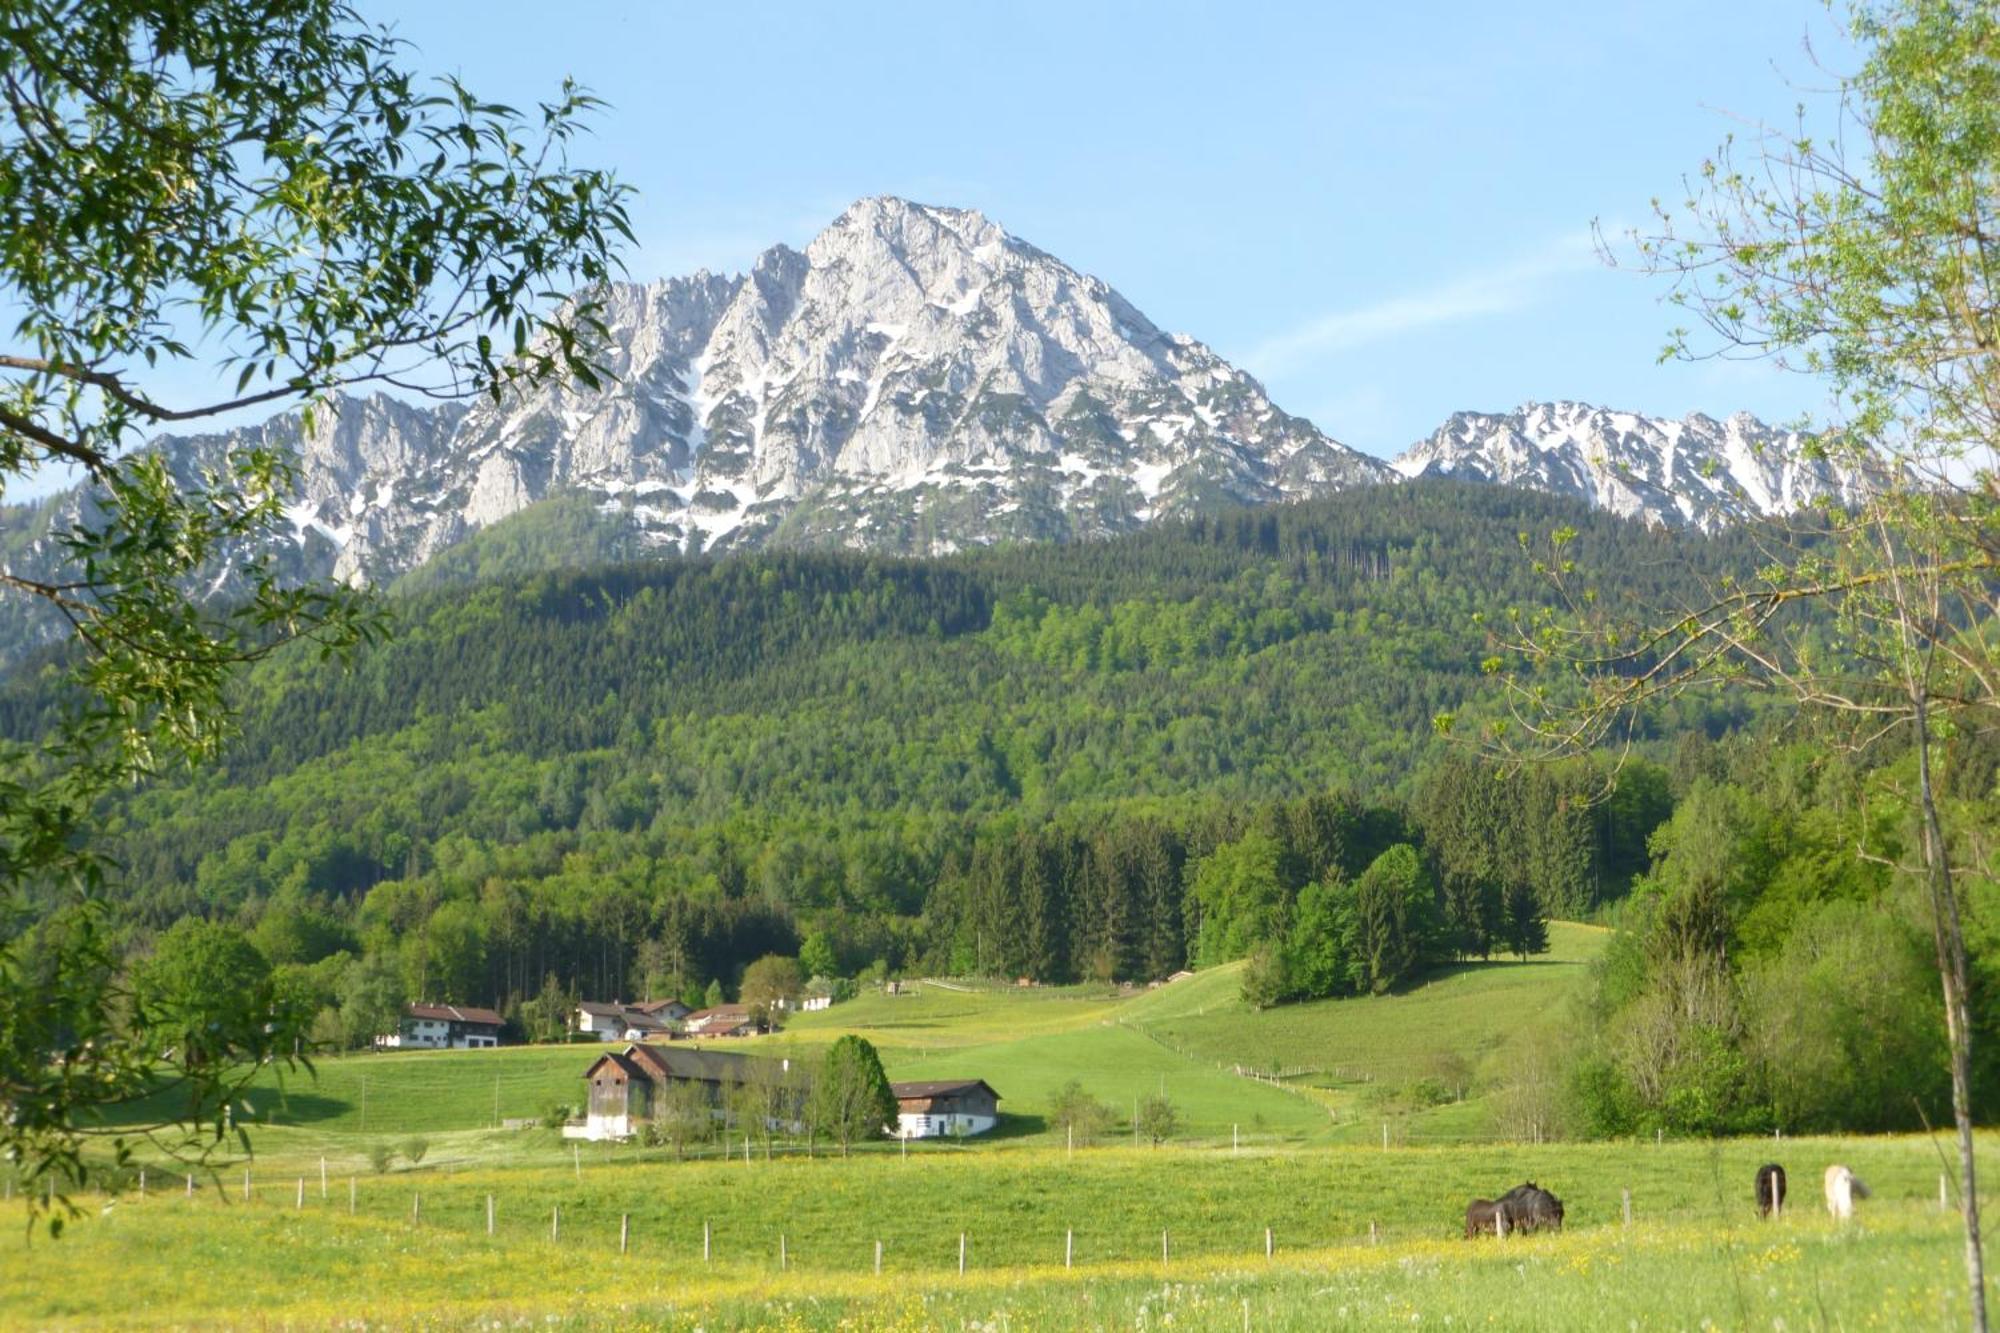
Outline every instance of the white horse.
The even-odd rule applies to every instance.
[[[1844,1222],[1853,1216],[1854,1200],[1871,1197],[1868,1188],[1847,1166],[1837,1164],[1827,1167],[1824,1178],[1825,1199],[1830,1213],[1836,1220]]]

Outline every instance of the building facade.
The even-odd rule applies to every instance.
[[[500,1044],[501,1016],[491,1009],[447,1005],[409,1004],[405,1008],[396,1033],[377,1035],[376,1045],[383,1048],[420,1049],[467,1049],[496,1047]]]
[[[907,1139],[972,1136],[990,1131],[997,1125],[999,1094],[981,1079],[891,1083],[891,1089],[898,1103],[897,1137]]]

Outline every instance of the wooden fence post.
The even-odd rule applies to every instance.
[[[1382,1123],[1382,1147],[1385,1152],[1389,1146],[1389,1128],[1386,1122]]]
[[[356,1198],[357,1190],[356,1179],[350,1175],[350,1187],[349,1210],[351,1216],[356,1212]]]
[[[1163,1268],[1166,1267],[1169,1261],[1169,1233],[1167,1229],[1163,1228],[1162,1233],[1162,1260]]]
[[[138,1179],[138,1192],[141,1199],[146,1198],[147,1188],[147,1174],[146,1169],[142,1167],[139,1172]],[[11,1197],[11,1186],[9,1192],[9,1197]]]
[[[1375,1244],[1379,1242],[1379,1236],[1377,1224],[1372,1218],[1369,1224],[1369,1235],[1371,1244]]]
[[[1509,1233],[1507,1210],[1503,1205],[1494,1209],[1496,1236],[1503,1241]]]
[[[780,1268],[781,1272],[786,1271],[788,1267],[788,1254],[786,1237],[784,1233],[779,1233],[779,1248]]]
[[[704,1220],[703,1229],[703,1262],[706,1264],[710,1262],[711,1254],[711,1231],[709,1221]]]
[[[882,1241],[878,1239],[874,1242],[874,1271],[876,1275],[881,1274],[883,1246]]]
[[[1073,1228],[1068,1228],[1065,1234],[1065,1258],[1064,1263],[1066,1270],[1073,1265]]]
[[[552,1242],[559,1241],[559,1205],[553,1205],[552,1209],[551,1222],[551,1236]]]
[[[186,1176],[186,1197],[192,1200],[194,1193],[194,1183],[191,1173]]]
[[[303,1209],[304,1193],[304,1180],[301,1176],[297,1182],[297,1187],[295,1208],[299,1209]]]
[[[1775,1219],[1780,1219],[1782,1215],[1782,1199],[1779,1189],[1779,1183],[1777,1173],[1773,1172],[1769,1181],[1770,1209],[1771,1216]]]
[[[251,1180],[251,1169],[247,1167],[245,1168],[242,1192],[242,1198],[247,1203],[251,1198],[252,1185]]]
[[[412,1222],[420,1221],[421,1211],[421,1193],[416,1191],[413,1195]]]
[[[1621,1190],[1621,1207],[1624,1226],[1630,1226],[1632,1218],[1631,1192],[1628,1187]]]
[[[1267,1262],[1274,1257],[1274,1238],[1272,1228],[1266,1227],[1264,1235]]]
[[[490,1237],[495,1233],[495,1200],[493,1195],[489,1193],[486,1197],[486,1234]]]
[[[326,1158],[322,1155],[320,1159],[320,1192],[323,1200],[328,1196],[328,1186]]]
[[[629,1243],[629,1213],[621,1213],[620,1242],[620,1254],[628,1253]]]
[[[961,1232],[959,1239],[959,1254],[958,1269],[960,1276],[964,1274],[966,1266],[967,1238],[966,1233]]]
[[[1237,1124],[1232,1124],[1232,1155],[1234,1155],[1239,1151],[1240,1143],[1240,1136],[1239,1131],[1241,1127]]]

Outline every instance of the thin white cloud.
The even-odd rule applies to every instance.
[[[1463,277],[1436,287],[1359,307],[1325,314],[1265,340],[1251,350],[1244,363],[1262,376],[1276,376],[1297,370],[1328,354],[1385,341],[1428,328],[1519,311],[1535,303],[1553,279],[1594,267],[1598,262],[1593,238],[1587,231],[1564,236],[1534,254],[1503,267]]]

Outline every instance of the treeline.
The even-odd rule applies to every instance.
[[[1244,993],[1256,1004],[1394,989],[1438,963],[1505,950],[1525,954],[1545,948],[1547,907],[1585,908],[1556,883],[1508,891],[1501,920],[1466,914],[1443,888],[1473,853],[1462,841],[1496,842],[1564,785],[1518,781],[1491,823],[1472,817],[1431,825],[1414,808],[1335,792],[1245,806],[1210,801],[1154,811],[1083,814],[1033,821],[1011,812],[931,850],[874,842],[855,847],[856,864],[827,869],[828,876],[882,881],[881,891],[803,911],[758,893],[749,868],[718,845],[636,874],[606,874],[572,857],[552,864],[455,845],[436,867],[380,883],[356,899],[325,899],[292,882],[225,919],[271,971],[275,992],[326,1045],[361,1044],[392,1027],[402,1004],[415,1000],[491,1005],[504,1011],[517,1038],[556,1039],[577,999],[680,996],[696,1006],[749,995],[744,971],[785,959],[796,979],[980,974],[1046,983],[1144,981],[1249,956]],[[1598,845],[1621,847],[1645,836],[1625,819],[1650,805],[1600,802],[1572,830],[1565,858],[1588,864]],[[1579,770],[1573,784],[1602,783],[1602,776]],[[1642,765],[1645,784],[1663,780]]]
[[[1201,517],[1098,544],[1017,546],[925,561],[783,551],[725,560],[679,559],[452,584],[590,535],[571,512],[541,531],[483,533],[477,559],[388,601],[396,632],[344,671],[305,652],[281,652],[244,680],[241,733],[219,765],[154,784],[103,812],[131,950],[188,914],[255,931],[277,966],[310,967],[324,1007],[346,1010],[348,993],[523,1004],[548,990],[610,997],[727,985],[751,959],[799,951],[816,935],[844,971],[975,970],[1045,979],[1151,979],[1203,958],[1243,896],[1201,868],[1225,848],[1259,907],[1223,948],[1287,962],[1273,997],[1388,985],[1430,960],[1520,947],[1534,914],[1580,914],[1621,889],[1660,810],[1634,790],[1628,810],[1582,800],[1594,777],[1529,775],[1500,798],[1485,777],[1442,792],[1423,780],[1448,754],[1431,723],[1444,710],[1475,720],[1484,706],[1482,613],[1538,601],[1546,592],[1521,549],[1522,534],[1575,527],[1574,552],[1603,571],[1601,596],[1661,601],[1689,572],[1744,564],[1751,538],[1671,538],[1557,499],[1489,487],[1424,482],[1302,505]],[[0,685],[0,734],[29,735],[57,705],[37,668]],[[1410,948],[1357,925],[1337,967],[1302,950],[1296,921],[1316,913],[1335,923],[1406,922]],[[1745,719],[1740,702],[1720,696],[1654,718],[1657,731],[1726,730]],[[1411,848],[1419,876],[1367,872],[1395,846]],[[1280,825],[1297,817],[1338,828],[1338,851]],[[1377,911],[1392,880],[1401,900],[1434,899],[1433,912]],[[334,982],[343,953],[369,984]],[[1335,790],[1344,811],[1312,813]]]
[[[1907,797],[1913,759],[1864,763],[1840,748],[1747,735],[1718,747],[1689,741],[1674,768],[1674,813],[1652,838],[1653,864],[1638,880],[1592,988],[1587,1030],[1545,1093],[1549,1117],[1582,1134],[1749,1133],[1918,1129],[1950,1120],[1950,1077],[1929,903],[1914,874],[1916,826]],[[1973,976],[1976,1117],[1988,1121],[2000,1103],[2000,889],[1991,876],[1971,871],[1961,878]],[[1992,735],[1955,735],[1938,758],[1944,813],[1954,848],[1976,866],[2000,817],[1995,797],[2000,748]]]

